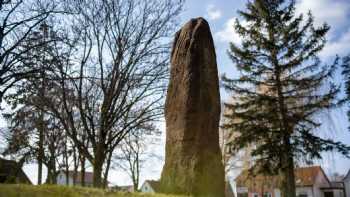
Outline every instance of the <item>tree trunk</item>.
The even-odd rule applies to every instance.
[[[56,158],[55,151],[53,148],[51,155],[50,160],[52,175],[52,184],[56,184],[57,183],[57,179],[58,173],[56,167]]]
[[[138,191],[139,184],[140,170],[139,155],[137,151],[136,156],[134,163],[133,170],[131,170],[132,172],[132,179],[133,183],[134,191]]]
[[[57,174],[56,167],[55,158],[53,157],[51,169],[52,177],[50,178],[52,178],[51,182],[52,184],[56,184],[57,182],[57,178],[58,172]]]
[[[80,176],[81,180],[81,186],[83,186],[84,188],[85,184],[85,158],[82,153],[81,155],[80,153],[81,172],[81,178]]]
[[[134,190],[134,191],[138,191],[139,183],[139,171],[136,169],[134,169],[132,173],[132,179]]]
[[[280,174],[282,179],[281,185],[281,189],[282,197],[296,197],[295,181],[294,166],[294,162],[293,155],[291,150],[291,146],[289,137],[285,137],[284,141],[285,149],[285,153],[286,154],[282,155],[282,160],[284,165],[282,166]]]
[[[44,117],[43,112],[40,113],[39,122],[39,134],[38,151],[38,177],[37,184],[40,185],[42,184],[42,168],[43,164],[44,150],[43,144],[44,138]]]
[[[77,183],[77,174],[79,162],[76,152],[76,148],[74,146],[73,148],[73,160],[74,164],[72,165],[74,165],[73,174],[73,185],[76,185]]]
[[[52,174],[52,170],[49,168],[51,168],[50,165],[51,164],[47,165],[47,173],[46,184],[52,184],[52,179],[53,175]]]
[[[65,141],[66,142],[65,145],[64,157],[65,159],[65,166],[66,182],[67,187],[69,184],[69,171],[68,156],[68,149],[67,145],[68,141],[67,140],[67,135]]]
[[[47,166],[47,173],[46,184],[53,184],[53,173],[52,175],[53,171],[51,161],[51,157],[49,161],[49,163],[48,161],[46,168]]]
[[[276,49],[271,50],[271,55],[273,60],[273,64],[275,69],[274,73],[276,78],[276,85],[278,100],[278,106],[281,118],[281,128],[284,133],[283,142],[283,155],[281,155],[282,159],[280,173],[282,180],[281,184],[281,188],[282,197],[296,197],[295,181],[294,172],[294,167],[293,152],[290,141],[290,134],[293,133],[293,127],[289,125],[288,115],[287,110],[285,99],[283,92],[283,86],[281,80],[282,73],[281,68],[279,64]],[[275,41],[274,36],[274,32],[270,31],[269,35],[272,41]]]
[[[46,183],[49,184],[56,184],[57,180],[56,181],[57,176],[56,167],[55,152],[55,148],[52,144],[50,145],[49,146],[49,153],[50,155],[49,160],[47,164],[47,173],[48,171]]]
[[[95,153],[95,158],[93,164],[93,186],[99,188],[103,187],[102,174],[103,166],[105,159],[105,152],[103,146],[103,144],[99,144]]]
[[[95,160],[93,167],[93,186],[99,188],[103,187],[102,186],[102,179],[101,174],[102,176],[102,171],[103,161],[96,159]]]
[[[112,154],[111,152],[108,156],[106,168],[104,173],[103,186],[105,189],[108,185],[108,177],[110,165],[111,163]]]
[[[42,184],[42,162],[39,156],[38,161],[38,177],[37,184],[40,185]]]
[[[42,170],[44,155],[44,148],[45,128],[46,128],[44,120],[44,113],[41,109],[40,111],[39,122],[39,132],[38,155],[38,185],[42,184]],[[46,80],[45,70],[42,67],[40,72],[41,78],[41,85],[39,91],[39,97],[43,98],[45,96]],[[43,56],[43,61],[45,57],[45,53]]]
[[[65,172],[66,176],[66,185],[69,186],[69,168],[66,166]]]

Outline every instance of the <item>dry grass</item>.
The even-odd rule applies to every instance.
[[[43,185],[39,186],[23,185],[18,185],[16,184],[12,185],[0,184],[0,197],[178,197],[178,196],[158,194],[133,193],[110,192],[98,189],[78,187],[57,186],[51,185]]]

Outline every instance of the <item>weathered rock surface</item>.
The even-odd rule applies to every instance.
[[[189,21],[176,35],[171,56],[171,77],[167,94],[165,111],[166,125],[166,157],[161,179],[161,190],[166,193],[191,194],[196,196],[224,197],[224,171],[221,159],[221,154],[219,146],[219,133],[218,133],[220,113],[220,99],[216,58],[215,50],[212,37],[208,23],[202,18],[197,18]]]

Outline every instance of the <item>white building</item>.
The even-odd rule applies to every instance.
[[[120,186],[116,185],[108,188],[110,189],[108,190],[115,192],[126,192],[128,193],[135,192],[134,187],[133,185],[126,185]]]
[[[57,184],[60,185],[66,185],[67,183],[67,176],[65,172],[66,171],[60,171],[57,177]],[[89,187],[93,186],[93,173],[91,172],[85,172],[85,176],[84,178],[85,182],[85,186]],[[76,185],[81,186],[82,184],[82,173],[78,171],[76,177]],[[68,181],[68,185],[71,186],[73,185],[73,177],[74,173],[73,171],[69,171]]]
[[[334,182],[330,182],[323,170],[320,166],[313,166],[300,168],[295,169],[296,185],[296,191],[297,197],[345,197],[345,193],[343,184]],[[267,176],[259,175],[252,177],[248,176],[248,171],[243,171],[236,179],[236,183],[237,187],[236,189],[238,197],[281,197],[281,193],[278,187],[279,183],[278,177],[274,176]]]
[[[159,192],[159,181],[151,180],[146,180],[142,185],[140,189],[141,192],[146,193],[155,193]],[[230,183],[228,182],[226,182],[225,185],[225,197],[234,197],[233,189],[232,188]]]
[[[350,197],[350,169],[347,174],[345,176],[343,180],[344,187],[345,189],[345,193],[346,197]]]
[[[141,192],[146,193],[155,193],[159,191],[159,181],[151,180],[146,180],[142,185],[140,189]]]

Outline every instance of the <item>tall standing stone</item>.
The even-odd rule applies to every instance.
[[[224,171],[221,159],[221,152],[219,146],[219,133],[218,133],[220,113],[220,99],[215,49],[212,37],[208,23],[202,18],[197,18],[189,21],[176,35],[171,56],[171,77],[168,89],[165,108],[166,128],[166,157],[161,179],[161,190],[166,193],[187,194],[204,197],[224,197]]]

